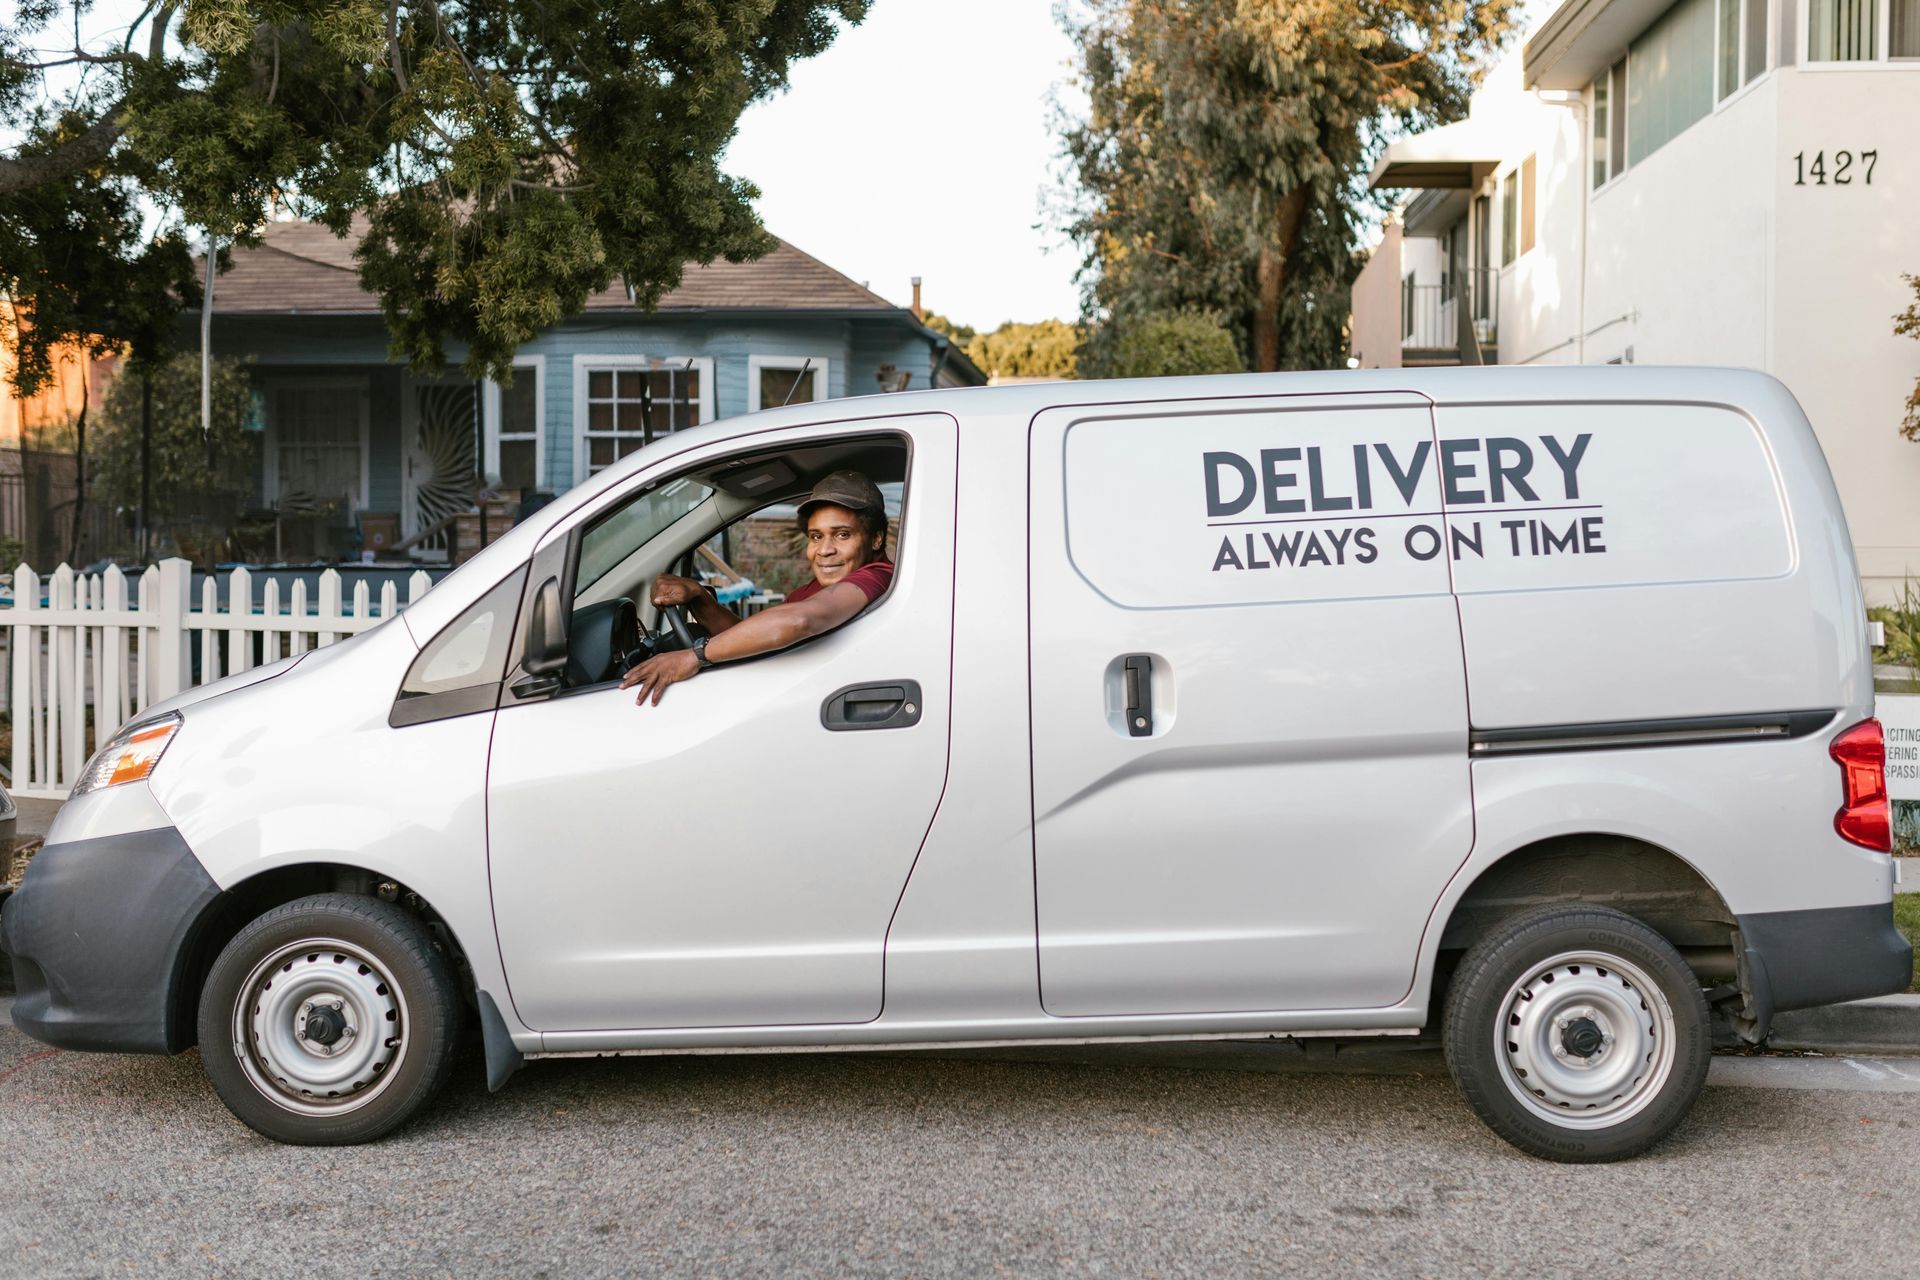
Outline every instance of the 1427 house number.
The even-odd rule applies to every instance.
[[[1810,161],[1805,151],[1795,155],[1796,175],[1795,185],[1850,185],[1857,179],[1870,186],[1878,157],[1877,150],[1852,151],[1840,150],[1833,153],[1830,166],[1827,152],[1823,150],[1812,153]]]

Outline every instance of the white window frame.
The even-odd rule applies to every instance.
[[[830,399],[829,387],[831,360],[823,356],[805,356],[748,355],[748,393],[747,412],[759,411],[760,383],[762,370],[799,370],[809,367],[816,373],[814,403]]]
[[[535,489],[543,489],[547,484],[546,457],[546,356],[537,354],[514,357],[512,364],[518,378],[525,375],[519,371],[531,370],[534,381],[535,428]],[[491,486],[500,484],[500,448],[502,401],[502,388],[493,379],[486,379],[483,388],[483,469]]]
[[[1876,23],[1876,55],[1873,59],[1812,61],[1809,57],[1811,4],[1802,0],[1796,7],[1796,28],[1797,69],[1819,73],[1862,70],[1920,72],[1920,56],[1893,57],[1891,53],[1891,4],[1883,0],[1877,4]]]
[[[572,405],[573,483],[577,485],[589,477],[588,433],[588,371],[604,369],[654,369],[667,366],[690,367],[700,374],[699,410],[702,426],[715,420],[714,361],[712,357],[683,355],[622,353],[618,354],[575,354],[572,360]]]
[[[266,379],[264,389],[270,407],[274,396],[283,391],[352,389],[358,392],[360,472],[357,492],[353,495],[351,509],[356,512],[368,511],[370,502],[370,390],[368,377],[347,375],[274,377]],[[276,506],[281,498],[279,466],[279,426],[269,418],[265,441],[264,478],[265,497],[269,505]]]
[[[1766,0],[1766,47],[1760,72],[1722,96],[1719,81],[1720,69],[1718,41],[1722,14],[1727,5],[1734,5],[1739,12],[1738,57],[1739,68],[1744,71],[1748,32],[1746,22],[1746,0],[1716,0],[1714,66],[1714,113],[1724,110],[1747,95],[1756,86],[1773,73],[1777,66],[1776,29],[1780,16],[1773,0]],[[1799,15],[1804,26],[1806,14],[1804,5]]]

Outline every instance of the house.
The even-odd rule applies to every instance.
[[[1353,289],[1353,352],[1360,365],[1638,363],[1735,365],[1763,369],[1782,379],[1808,411],[1836,476],[1869,598],[1881,603],[1920,571],[1920,448],[1897,434],[1906,401],[1920,375],[1920,343],[1892,334],[1893,317],[1914,299],[1901,274],[1920,271],[1920,0],[1567,0],[1479,88],[1465,120],[1390,143],[1372,174],[1372,186],[1409,194]]]
[[[637,307],[618,284],[590,299],[584,312],[544,333],[517,353],[511,385],[475,381],[455,372],[429,379],[391,362],[378,300],[360,288],[351,242],[314,223],[271,223],[260,246],[234,250],[232,268],[215,282],[212,331],[214,354],[250,358],[259,394],[258,502],[263,510],[357,523],[360,540],[402,547],[415,558],[446,559],[453,551],[454,522],[484,488],[506,496],[492,507],[495,534],[521,494],[564,491],[661,433],[784,403],[986,382],[965,354],[918,318],[784,241],[755,263],[694,265],[652,313]],[[182,318],[182,346],[198,347],[197,315]],[[451,348],[448,363],[457,366],[465,352]],[[286,551],[338,551],[324,544]]]
[[[83,509],[78,530],[73,517],[80,470],[73,451],[76,425],[83,406],[97,413],[120,360],[117,355],[96,355],[83,344],[59,343],[52,352],[50,377],[32,397],[19,396],[13,384],[20,321],[12,300],[0,294],[0,572],[10,571],[18,559],[47,567],[69,558],[89,559],[94,549],[109,544],[115,532],[111,515],[92,502]]]

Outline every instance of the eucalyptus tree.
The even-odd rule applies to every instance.
[[[1089,110],[1064,128],[1064,149],[1076,186],[1062,220],[1083,251],[1083,302],[1087,317],[1122,329],[1135,318],[1196,308],[1220,312],[1254,370],[1332,365],[1343,357],[1349,286],[1356,271],[1356,213],[1365,202],[1366,167],[1385,133],[1460,119],[1478,76],[1512,31],[1517,0],[1083,0],[1062,10],[1077,49],[1077,76]],[[1098,329],[1086,351],[1098,373],[1102,346]]]

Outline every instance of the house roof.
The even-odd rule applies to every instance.
[[[1674,0],[1564,0],[1526,41],[1523,52],[1523,86],[1528,89],[1580,90],[1626,52],[1628,44],[1672,6]]]
[[[1369,177],[1373,188],[1474,189],[1501,161],[1511,147],[1507,129],[1484,117],[1476,116],[1394,140],[1387,145]]]
[[[258,247],[233,249],[231,270],[216,279],[213,298],[215,314],[251,314],[378,315],[379,300],[361,288],[353,255],[359,236],[338,237],[321,224],[289,221],[269,224]],[[681,284],[662,297],[657,312],[742,311],[793,311],[911,315],[782,239],[766,257],[747,263],[688,264]],[[619,283],[587,300],[588,311],[639,311]]]

